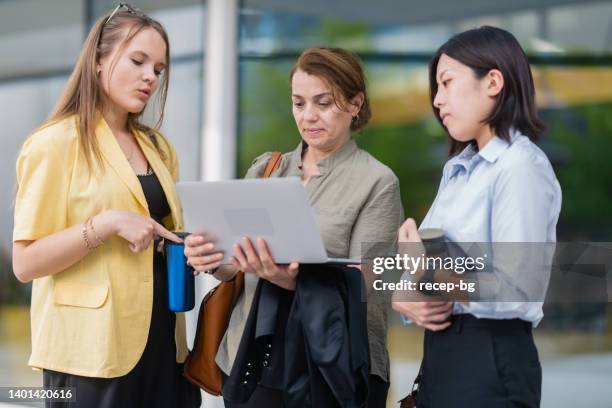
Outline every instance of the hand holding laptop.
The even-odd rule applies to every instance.
[[[232,265],[243,271],[256,273],[260,278],[265,279],[287,290],[294,290],[299,267],[298,261],[282,265],[276,264],[270,252],[266,241],[260,237],[256,239],[257,252],[249,237],[244,237],[239,244],[234,244],[234,255],[230,258]]]
[[[216,247],[214,242],[206,238],[205,235],[195,234],[191,234],[185,238],[185,255],[187,258],[187,263],[192,266],[195,272],[207,272],[219,268],[224,257],[224,253]]]
[[[267,242],[261,237],[256,240],[257,252],[249,237],[244,237],[240,242],[233,245],[234,254],[230,258],[231,266],[223,265],[224,273],[229,280],[239,270],[257,274],[260,278],[265,279],[287,290],[295,290],[295,281],[300,263],[294,262],[287,265],[276,264],[269,250]],[[224,253],[216,248],[214,243],[203,235],[193,234],[187,237],[185,241],[185,254],[188,258],[188,262],[196,272],[206,272],[220,268]]]
[[[299,177],[286,177],[284,178],[233,180],[210,182],[185,182],[177,184],[177,190],[182,202],[186,230],[190,231],[194,234],[202,234],[205,230],[209,241],[213,240],[217,249],[225,253],[221,265],[230,265],[229,257],[233,251],[233,245],[244,237],[261,237],[265,239],[269,252],[273,253],[275,261],[280,264],[289,264],[294,261],[305,263],[332,263],[345,265],[360,264],[361,259],[347,259],[329,258],[315,220],[314,212],[305,189]]]

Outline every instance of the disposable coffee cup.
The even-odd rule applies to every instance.
[[[178,243],[165,239],[165,253],[167,268],[167,304],[170,311],[177,312],[181,312],[188,311],[194,308],[195,300],[195,281],[193,268],[187,264],[187,259],[184,253],[184,243]],[[183,240],[190,234],[186,233],[175,233]]]
[[[447,239],[447,238],[443,230],[438,228],[430,228],[419,230],[419,234],[423,243],[427,257],[445,258],[458,253],[457,248],[463,253],[459,246]],[[428,296],[435,297],[441,300],[450,300],[459,303],[467,304],[469,302],[463,299],[459,300],[457,298],[449,299],[449,293],[441,293],[434,290],[421,290],[422,293]],[[435,271],[428,268],[419,282],[435,282],[434,277]]]
[[[447,252],[445,235],[443,230],[438,228],[428,228],[419,230],[419,235],[423,243],[426,257],[439,257],[443,258]],[[434,276],[435,270],[427,268],[423,276],[419,281],[419,284],[428,283],[434,283]],[[419,291],[427,296],[436,297],[442,297],[441,294],[434,290],[423,289]]]
[[[446,245],[446,241],[445,234],[443,230],[438,228],[426,228],[418,231],[426,251],[426,256],[439,256],[445,254],[447,250]]]

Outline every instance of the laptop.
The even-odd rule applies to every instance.
[[[208,182],[182,182],[177,184],[177,191],[181,199],[186,232],[203,234],[214,241],[217,248],[223,250],[225,254],[222,263],[228,264],[233,252],[232,247],[245,236],[249,236],[254,244],[257,237],[264,238],[276,263],[285,264],[294,261],[302,263],[328,263],[346,265],[362,263],[360,259],[328,258],[305,188],[298,177],[286,177],[284,178],[248,179]]]

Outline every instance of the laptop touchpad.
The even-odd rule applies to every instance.
[[[240,235],[250,235],[252,239],[256,236],[267,235],[274,235],[274,230],[268,212],[265,208],[234,208],[230,209],[224,209],[224,213],[225,219],[233,234]]]

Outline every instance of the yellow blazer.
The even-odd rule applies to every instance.
[[[150,325],[153,295],[153,245],[139,254],[131,253],[126,241],[114,235],[101,246],[67,269],[55,275],[33,280],[31,314],[32,353],[29,362],[30,366],[90,377],[112,378],[127,374],[138,362],[145,348]],[[17,161],[18,192],[16,196],[13,240],[35,240],[80,223],[107,209],[118,209],[149,216],[148,207],[140,183],[106,122],[101,117],[95,131],[103,159],[103,166],[94,165],[95,171],[90,178],[85,159],[80,148],[75,117],[70,117],[39,130],[25,141]],[[158,132],[157,141],[165,157],[164,161],[146,133],[138,133],[136,139],[163,187],[172,214],[163,222],[169,230],[182,230],[182,212],[175,189],[178,172],[176,154],[172,145]],[[187,354],[184,314],[178,312],[175,335],[178,362],[183,362]]]

